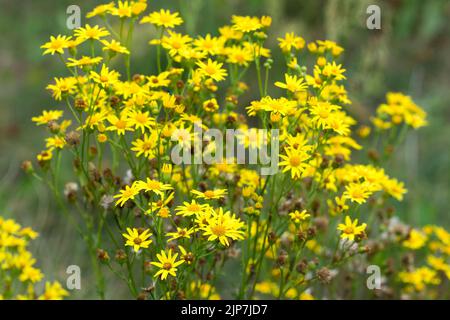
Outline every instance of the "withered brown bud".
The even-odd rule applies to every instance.
[[[316,235],[317,232],[315,227],[309,227],[307,230],[307,236],[308,240],[309,240],[313,239]]]
[[[379,154],[376,149],[372,149],[368,150],[367,154],[369,158],[370,159],[375,162],[377,162],[379,159]]]
[[[320,164],[321,169],[325,169],[328,168],[329,164],[329,158],[326,156],[322,156],[322,160],[321,165]]]
[[[125,250],[120,249],[116,251],[115,258],[116,261],[121,264],[125,262],[127,258],[127,256],[125,252],[123,251]]]
[[[146,300],[147,298],[147,294],[146,292],[143,292],[139,293],[139,294],[136,299],[139,300]]]
[[[324,284],[328,284],[331,280],[331,273],[329,269],[325,267],[322,267],[324,268],[319,269],[316,273],[317,276],[319,281]]]
[[[283,251],[281,251],[277,258],[276,262],[279,267],[283,266],[285,264],[288,257],[287,252]]]
[[[338,168],[340,167],[344,164],[345,160],[344,156],[341,154],[337,154],[335,157],[333,164],[333,168]]]
[[[298,273],[305,274],[307,270],[308,266],[308,264],[306,260],[303,260],[299,262],[296,266],[296,270]]]
[[[318,231],[322,232],[326,232],[328,228],[329,222],[328,218],[324,217],[318,217],[314,220],[314,224]]]
[[[33,168],[32,162],[28,160],[24,161],[23,161],[21,165],[21,168],[24,172],[28,174],[33,173],[34,169]]]
[[[303,241],[307,240],[307,233],[301,230],[299,230],[297,234],[297,239],[302,242],[305,242]]]
[[[76,109],[80,109],[82,110],[86,108],[87,106],[86,102],[82,99],[76,99],[74,103],[74,105]]]
[[[112,96],[110,99],[110,105],[113,107],[115,107],[119,105],[121,100],[120,99],[118,96]]]
[[[67,198],[69,202],[73,202],[76,200],[78,191],[79,190],[78,185],[77,183],[73,182],[69,182],[65,184],[64,190],[64,194],[66,198]]]
[[[71,131],[67,133],[65,137],[66,142],[71,146],[75,146],[79,144],[80,142],[80,135],[78,132],[74,131]]]
[[[110,258],[108,254],[105,250],[98,248],[97,251],[97,256],[100,261],[104,263],[109,261],[110,259]]]
[[[319,202],[316,198],[312,203],[311,206],[312,212],[317,214],[320,207],[320,200]]]
[[[269,232],[268,236],[268,240],[270,244],[272,244],[276,242],[277,238],[276,234],[272,231],[270,232]]]
[[[184,85],[184,81],[182,80],[178,80],[176,83],[176,87],[179,89],[183,89],[185,84]]]
[[[141,83],[143,81],[144,77],[142,75],[138,74],[134,74],[132,77],[132,81],[133,81],[137,83]]]
[[[59,133],[60,129],[60,128],[59,124],[55,121],[49,121],[47,125],[51,133],[55,134]]]

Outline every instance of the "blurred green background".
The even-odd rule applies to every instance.
[[[217,33],[217,28],[227,23],[232,14],[249,15],[271,15],[273,19],[268,47],[272,48],[276,62],[280,52],[276,48],[276,38],[292,31],[310,41],[318,39],[334,39],[346,49],[341,61],[347,70],[347,88],[353,103],[349,110],[360,122],[366,123],[387,91],[401,91],[409,95],[428,112],[429,125],[409,135],[402,148],[396,151],[396,156],[386,169],[387,173],[404,181],[409,191],[404,200],[398,207],[398,214],[408,223],[419,225],[435,223],[449,227],[450,153],[450,36],[450,2],[446,0],[310,0],[155,0],[150,2],[148,11],[162,7],[180,11],[186,22],[181,30],[190,34]],[[72,293],[73,298],[94,298],[95,294],[87,269],[89,265],[85,246],[66,222],[54,203],[50,192],[36,181],[32,181],[21,172],[20,165],[24,159],[35,159],[35,154],[44,148],[44,132],[31,124],[31,117],[46,109],[57,106],[45,88],[54,76],[66,76],[59,59],[41,55],[40,45],[46,42],[51,34],[70,34],[66,27],[67,7],[73,4],[79,5],[83,14],[82,23],[94,23],[83,16],[100,2],[91,0],[22,0],[0,0],[0,215],[13,217],[23,225],[30,225],[41,234],[33,246],[39,265],[48,277],[65,281],[67,265],[79,265],[82,270],[82,290]],[[151,26],[139,26],[134,42],[133,73],[154,68],[150,49],[146,42],[154,35]],[[381,7],[382,30],[368,30],[366,26],[366,7],[374,3]],[[280,78],[283,71],[281,63],[275,63],[274,73]],[[120,286],[109,298],[121,298],[123,291]],[[119,282],[114,277],[107,282]]]

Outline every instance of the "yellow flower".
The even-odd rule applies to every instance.
[[[116,131],[118,135],[124,135],[126,131],[135,131],[131,127],[131,123],[128,119],[124,113],[120,114],[120,118],[114,115],[109,116],[107,119],[110,123],[111,125],[106,128],[106,130],[111,131]]]
[[[203,102],[203,109],[208,112],[216,112],[219,108],[219,106],[216,99],[214,98],[207,100]]]
[[[169,237],[170,237],[167,241],[167,242],[171,242],[172,241],[180,238],[184,238],[189,239],[191,234],[194,233],[194,229],[193,228],[189,229],[185,228],[181,228],[177,227],[177,231],[175,232],[169,232],[165,235]]]
[[[47,124],[52,121],[55,121],[62,117],[63,113],[63,111],[56,110],[52,110],[48,111],[44,110],[42,114],[42,115],[36,117],[32,117],[32,121],[37,123],[37,125],[40,125]]]
[[[144,112],[140,111],[136,111],[132,110],[134,111],[129,111],[127,115],[128,116],[128,120],[131,126],[134,126],[136,130],[140,129],[142,133],[144,133],[146,129],[151,129],[155,124],[155,119],[149,115],[149,111]],[[157,136],[153,136],[154,139]]]
[[[367,184],[363,183],[351,183],[344,188],[347,190],[343,193],[343,197],[359,204],[366,202],[366,200],[372,193],[369,189]]]
[[[227,75],[227,71],[224,69],[222,69],[223,63],[219,63],[210,59],[205,63],[200,61],[196,63],[200,67],[201,74],[216,81],[220,81],[224,80]]]
[[[159,12],[157,11],[151,13],[147,16],[143,17],[141,21],[139,22],[142,24],[146,23],[150,23],[155,25],[159,27],[170,28],[174,28],[174,27],[183,23],[183,21],[181,17],[179,17],[179,13],[177,12],[172,13],[168,10],[161,9]]]
[[[285,148],[286,155],[279,155],[283,161],[279,162],[279,166],[284,167],[282,171],[283,173],[291,170],[291,175],[292,179],[297,179],[301,177],[303,173],[307,166],[306,160],[307,160],[311,157],[305,152],[305,148],[300,148],[296,149],[291,147],[289,148]]]
[[[75,89],[76,89],[77,79],[73,77],[68,77],[64,78],[54,78],[55,82],[55,84],[50,84],[45,88],[52,91],[52,95],[55,99],[56,100],[61,100],[63,96],[74,93]]]
[[[161,253],[156,255],[159,262],[151,262],[151,264],[161,269],[153,276],[156,277],[160,276],[160,280],[164,280],[170,275],[176,278],[177,267],[183,263],[184,263],[184,260],[180,260],[176,261],[177,256],[178,258],[178,252],[173,255],[171,250],[169,250],[167,254],[163,249]]]
[[[208,34],[204,37],[200,36],[195,40],[194,41],[194,46],[201,52],[205,54],[214,55],[220,53],[223,48],[224,42],[223,38],[213,37],[210,36],[212,35]]]
[[[285,89],[293,93],[301,92],[306,90],[307,88],[308,87],[303,78],[299,78],[295,75],[291,76],[287,74],[285,74],[285,83],[279,82],[275,82],[275,86]]]
[[[41,48],[46,49],[43,54],[44,55],[49,54],[54,55],[55,53],[64,54],[64,48],[68,48],[71,37],[64,36],[58,35],[56,38],[53,36],[50,37],[50,41],[41,46]]]
[[[173,57],[179,54],[188,47],[188,45],[192,40],[192,38],[187,35],[185,35],[168,30],[169,36],[163,36],[161,44],[164,49],[169,50],[169,54]]]
[[[289,215],[294,222],[295,223],[301,223],[299,222],[306,220],[309,216],[310,218],[310,214],[308,214],[306,209],[301,212],[300,212],[297,210],[296,210],[293,212],[289,213]]]
[[[155,156],[155,149],[157,146],[157,137],[155,133],[153,133],[150,135],[145,134],[142,139],[138,138],[138,139],[132,142],[133,148],[132,146],[131,150],[136,152],[136,156],[139,157],[142,155],[147,158],[152,160]]]
[[[342,74],[347,70],[345,69],[343,69],[341,65],[335,65],[337,64],[333,61],[332,63],[327,63],[324,68],[322,72],[323,75],[327,77],[331,77],[336,80],[342,80],[347,78]]]
[[[207,190],[203,192],[195,190],[191,190],[191,193],[195,195],[197,197],[195,198],[200,198],[208,200],[213,199],[218,199],[222,198],[227,194],[227,190],[225,189],[215,189],[213,190]]]
[[[68,60],[69,62],[65,64],[69,67],[77,67],[81,66],[81,67],[90,65],[94,65],[99,63],[104,59],[101,57],[94,57],[94,58],[86,56],[81,57],[83,58],[78,59],[72,58],[68,58]]]
[[[87,18],[91,18],[97,16],[102,16],[106,14],[106,13],[110,13],[114,8],[115,6],[114,2],[110,2],[112,3],[104,4],[100,5],[95,7],[92,11],[88,12],[86,16]]]
[[[162,196],[166,190],[171,190],[174,188],[169,184],[165,184],[156,180],[153,180],[147,177],[146,181],[138,181],[134,184],[136,184],[136,188],[140,190],[144,190],[146,192],[152,192],[158,195]]]
[[[279,41],[279,45],[283,52],[290,52],[293,48],[297,50],[301,50],[305,45],[305,40],[301,37],[297,36],[292,32],[290,33],[286,33],[284,38],[278,38],[277,40]]]
[[[148,248],[152,241],[151,239],[147,239],[153,234],[151,234],[149,229],[147,229],[141,232],[138,229],[134,228],[127,228],[127,233],[123,233],[122,235],[126,240],[125,246],[131,246],[135,252],[137,252],[142,248]]]
[[[427,240],[427,236],[421,232],[415,229],[413,229],[409,232],[408,239],[403,241],[402,243],[404,247],[415,250],[422,248],[425,244]]]
[[[127,185],[126,187],[125,185],[125,189],[120,190],[120,194],[114,196],[114,198],[119,198],[116,203],[116,205],[120,205],[122,207],[129,199],[133,200],[136,195],[139,194],[139,189],[133,184],[131,187]]]
[[[111,9],[111,14],[115,16],[117,16],[121,18],[128,18],[132,16],[132,8],[129,3],[129,1],[121,1],[119,0],[118,2],[118,6],[116,9],[116,7]]]
[[[118,53],[126,54],[130,54],[129,50],[125,47],[123,46],[117,41],[113,39],[109,42],[106,40],[101,40],[101,42],[104,46],[102,50],[104,51],[108,51]]]
[[[40,296],[39,295],[39,300],[62,300],[64,297],[69,295],[67,291],[62,287],[60,283],[56,281],[52,283],[48,282],[45,283],[45,289],[44,293]]]
[[[108,67],[104,64],[103,64],[101,69],[100,74],[94,71],[90,71],[90,78],[95,82],[99,84],[103,87],[107,87],[113,85],[117,82],[120,75],[117,71],[113,70],[110,71]]]
[[[232,18],[233,28],[238,31],[245,33],[252,32],[262,28],[263,26],[261,23],[260,19],[258,17],[242,16],[233,15]]]
[[[208,237],[208,241],[212,241],[219,240],[220,243],[225,246],[229,246],[230,244],[229,239],[236,240],[240,240],[244,239],[244,233],[243,229],[245,225],[239,218],[237,218],[228,211],[224,213],[222,208],[215,210],[211,209],[211,214],[208,218],[205,226],[199,228],[204,231],[203,235]]]
[[[350,217],[346,215],[345,220],[345,224],[339,224],[337,228],[337,230],[341,230],[341,238],[344,239],[348,239],[352,242],[355,238],[355,236],[358,236],[363,234],[367,226],[364,222],[362,225],[358,226],[358,219],[356,219],[352,222]]]
[[[25,282],[29,281],[33,283],[38,282],[42,279],[44,275],[42,274],[40,270],[31,266],[25,266],[27,267],[23,268],[21,273],[19,277],[20,281]]]
[[[200,215],[210,206],[206,205],[197,203],[196,200],[192,200],[191,203],[187,202],[183,202],[183,205],[179,206],[175,209],[177,215],[181,215],[185,217],[195,215]]]
[[[50,137],[46,139],[46,148],[49,148],[49,150],[53,150],[54,148],[61,149],[66,145],[66,142],[64,138],[63,137],[55,136],[54,137]]]
[[[110,35],[110,33],[104,28],[97,25],[93,27],[86,23],[85,27],[81,27],[75,30],[74,33],[77,38],[78,41],[95,40],[100,40],[100,38]]]

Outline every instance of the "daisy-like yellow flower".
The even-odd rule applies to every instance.
[[[106,40],[101,40],[101,42],[104,46],[102,50],[105,51],[109,51],[113,53],[119,53],[126,54],[130,54],[129,50],[125,47],[123,46],[117,41],[113,39],[109,42]]]
[[[176,261],[176,260],[178,256],[178,252],[173,255],[171,250],[169,250],[167,254],[163,249],[161,253],[156,255],[159,262],[151,262],[151,264],[161,269],[154,275],[154,277],[158,277],[159,276],[161,280],[165,280],[169,275],[176,277],[177,267],[183,263],[184,263],[184,260],[180,260]]]
[[[92,11],[88,12],[86,15],[87,18],[91,18],[97,16],[102,16],[106,14],[106,13],[110,13],[114,8],[115,6],[114,2],[109,2],[111,3],[99,5],[95,7]]]
[[[145,134],[142,138],[143,139],[138,138],[138,139],[132,142],[133,147],[130,149],[135,152],[136,152],[136,156],[139,157],[142,155],[147,158],[152,160],[155,156],[155,149],[157,146],[157,142],[158,144],[156,133],[153,133],[149,135]]]
[[[48,282],[45,283],[45,289],[44,293],[40,296],[37,298],[40,300],[62,300],[64,297],[69,295],[69,294],[62,286],[59,282],[56,281],[52,283]]]
[[[194,215],[200,215],[210,206],[203,204],[197,203],[196,200],[192,200],[191,203],[187,202],[183,202],[183,205],[178,206],[175,210],[177,215],[181,215],[185,217],[191,216]]]
[[[324,68],[322,72],[323,75],[327,77],[331,77],[335,79],[336,80],[342,80],[347,78],[342,74],[347,70],[345,69],[343,69],[341,65],[337,65],[335,61],[331,62],[333,63],[327,63]]]
[[[195,198],[200,198],[208,200],[213,199],[219,199],[224,197],[227,193],[227,189],[215,189],[213,190],[207,190],[204,192],[199,191],[195,190],[191,190],[191,193],[195,195],[197,197]]]
[[[64,48],[68,48],[71,37],[64,36],[60,35],[57,35],[57,37],[52,36],[50,37],[50,41],[41,46],[42,49],[46,49],[43,54],[44,55],[49,54],[54,55],[55,53],[64,54]]]
[[[194,260],[194,256],[192,252],[188,252],[185,248],[180,245],[178,247],[180,251],[181,255],[180,258],[182,258],[189,266]]]
[[[148,83],[151,88],[166,87],[171,83],[170,79],[167,79],[170,74],[169,72],[163,72],[158,75],[153,75],[149,77],[147,77]]]
[[[369,189],[367,184],[363,183],[351,183],[345,187],[346,191],[343,193],[343,197],[359,204],[366,202],[366,199],[369,198],[372,193]]]
[[[170,30],[168,30],[169,36],[164,36],[162,39],[161,44],[163,48],[169,51],[170,56],[174,57],[174,56],[178,55],[190,45],[188,45],[192,40],[192,38],[187,35],[180,34]],[[159,45],[159,43],[156,44]]]
[[[289,215],[294,222],[295,223],[297,224],[305,220],[309,217],[310,217],[310,214],[307,213],[307,210],[304,210],[300,212],[299,210],[295,210],[294,212],[289,213]]]
[[[102,57],[93,57],[83,56],[82,58],[78,59],[72,58],[68,58],[68,60],[69,62],[65,64],[69,67],[82,67],[86,66],[93,65],[100,63],[103,59]]]
[[[219,106],[216,99],[214,98],[207,100],[203,102],[203,109],[208,112],[216,112],[219,108]]]
[[[137,181],[136,184],[136,188],[140,190],[144,190],[146,192],[152,192],[160,196],[162,196],[166,190],[171,190],[174,188],[169,184],[165,184],[159,181],[150,179],[151,178],[147,178],[146,181]]]
[[[208,34],[204,37],[200,36],[195,40],[194,41],[194,46],[200,51],[206,54],[213,55],[219,54],[222,49],[223,49],[224,41],[222,38],[215,37],[211,37],[211,36],[212,35]]]
[[[140,111],[130,110],[127,115],[131,126],[134,126],[136,130],[140,129],[143,134],[147,129],[151,129],[155,124],[155,119],[149,115],[149,111],[144,112]]]
[[[133,184],[132,186],[125,186],[125,189],[120,190],[120,192],[119,194],[114,196],[114,198],[118,198],[116,205],[120,205],[122,207],[129,199],[133,200],[136,195],[138,195],[140,190]]]
[[[63,111],[57,110],[53,110],[47,111],[45,109],[41,115],[36,117],[32,117],[32,121],[35,122],[36,122],[37,125],[42,125],[47,124],[51,121],[55,121],[62,117],[63,115]]]
[[[132,15],[132,8],[130,5],[129,1],[121,1],[119,0],[118,2],[118,6],[111,9],[111,14],[120,18],[130,18]]]
[[[103,87],[108,87],[115,84],[118,80],[120,76],[120,75],[117,71],[113,70],[110,71],[108,67],[104,64],[103,63],[100,73],[98,73],[94,71],[90,71],[90,78],[95,82],[99,84]]]
[[[239,218],[237,218],[228,211],[224,213],[222,208],[215,210],[211,209],[211,215],[207,219],[206,225],[199,228],[204,231],[203,235],[208,237],[208,241],[212,241],[219,240],[220,243],[225,246],[229,246],[230,244],[229,239],[236,240],[240,240],[244,239],[244,233],[243,229],[245,225]]]
[[[227,57],[227,62],[241,66],[248,66],[248,65],[252,60],[253,62],[253,52],[247,47],[243,47],[235,45],[231,47],[227,47],[225,50]]]
[[[116,115],[112,115],[108,117],[107,118],[111,125],[106,128],[106,130],[111,131],[116,131],[118,135],[124,135],[126,131],[134,131],[132,127],[131,129],[131,124],[127,117],[123,112],[118,118]]]
[[[70,94],[74,92],[76,88],[77,80],[75,77],[67,77],[63,78],[54,78],[55,82],[54,84],[50,84],[45,88],[47,89],[51,91],[52,91],[52,95],[55,100],[61,100],[63,95]]]
[[[46,162],[51,160],[53,156],[52,150],[45,150],[43,151],[37,155],[37,160],[40,162]]]
[[[127,233],[123,233],[122,235],[126,240],[125,246],[131,246],[135,252],[137,252],[142,248],[148,248],[152,241],[152,240],[148,238],[152,236],[149,229],[142,231],[135,228],[127,228]]]
[[[291,175],[292,179],[297,179],[301,177],[304,171],[307,166],[306,160],[310,159],[310,155],[302,148],[294,148],[290,147],[285,149],[286,155],[279,155],[283,161],[279,162],[279,166],[284,167],[282,171],[283,173],[291,170]]]
[[[169,237],[170,238],[166,241],[169,242],[180,238],[184,238],[189,239],[191,234],[194,233],[194,229],[192,228],[189,229],[185,228],[181,228],[177,227],[177,231],[175,232],[169,232],[165,235]]]
[[[422,248],[425,244],[427,240],[427,236],[423,233],[415,229],[412,229],[409,233],[408,238],[402,242],[402,245],[410,249],[416,250]]]
[[[63,148],[66,144],[66,142],[64,138],[63,137],[56,136],[52,137],[46,138],[46,148],[49,148],[49,150],[52,150],[56,148],[59,149],[63,149]]]
[[[338,225],[337,230],[341,231],[341,238],[344,239],[348,239],[351,241],[355,240],[355,236],[357,236],[362,235],[367,226],[366,223],[362,223],[364,224],[358,226],[358,219],[356,219],[352,222],[351,218],[347,215],[345,218],[345,224],[340,224]]]
[[[285,89],[293,93],[301,92],[306,90],[307,88],[308,87],[303,78],[299,78],[295,75],[291,76],[287,74],[285,74],[285,83],[279,82],[275,82],[275,86]]]
[[[159,12],[157,11],[151,13],[147,16],[143,17],[140,22],[142,24],[146,23],[150,23],[156,26],[161,27],[161,26],[165,28],[174,28],[174,27],[183,23],[183,21],[181,17],[179,17],[179,13],[177,12],[172,13],[168,10],[161,9]]]
[[[200,68],[201,74],[207,77],[216,81],[220,81],[224,80],[227,75],[227,71],[224,69],[222,69],[223,63],[220,63],[209,59],[206,63],[201,61],[197,62],[197,64]]]
[[[279,44],[280,47],[283,52],[290,52],[293,48],[297,50],[301,50],[305,45],[305,40],[301,37],[295,35],[294,32],[290,32],[292,33],[286,33],[284,38],[278,38]]]
[[[75,30],[74,33],[77,38],[77,40],[81,41],[92,40],[99,40],[103,37],[110,35],[110,33],[104,28],[97,25],[96,25],[92,27],[88,24],[86,24],[85,27],[81,27]]]
[[[260,19],[258,17],[242,16],[233,15],[232,18],[233,28],[238,31],[245,33],[247,33],[255,31],[262,28],[263,26],[261,23]]]

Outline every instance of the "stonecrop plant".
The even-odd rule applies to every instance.
[[[390,175],[383,167],[410,129],[417,129],[427,124],[426,113],[408,96],[401,93],[388,93],[369,125],[359,125],[347,110],[351,102],[345,88],[346,70],[338,61],[345,49],[330,40],[307,41],[293,32],[277,37],[279,48],[265,48],[271,17],[231,16],[231,23],[220,28],[216,34],[190,35],[181,33],[183,18],[179,13],[163,9],[146,15],[147,1],[119,1],[97,6],[87,15],[93,22],[75,30],[72,35],[55,35],[42,46],[44,55],[55,56],[67,69],[66,75],[57,75],[47,87],[59,107],[45,111],[31,120],[48,132],[43,149],[37,156],[38,169],[29,162],[24,163],[25,170],[51,188],[60,209],[88,246],[99,298],[109,297],[111,288],[104,278],[105,273],[113,273],[129,287],[130,297],[141,299],[247,299],[412,298],[448,297],[450,234],[440,226],[410,227],[395,216],[393,205],[402,200],[407,191],[403,183]],[[151,46],[148,57],[157,72],[153,74],[133,67],[133,45],[141,49]],[[367,287],[367,266],[379,266],[381,278],[376,289]],[[273,50],[280,50],[286,70],[283,74],[273,74]],[[132,41],[137,27],[157,36],[147,43]],[[241,146],[249,158],[256,153],[256,161],[244,161],[235,153]],[[226,132],[235,131],[236,146],[225,152],[231,142]],[[200,134],[213,128],[223,133],[221,138]],[[184,152],[182,162],[173,160],[175,147]],[[361,163],[352,162],[353,153],[366,161]],[[268,166],[269,153],[273,170],[263,173]],[[208,156],[211,161],[194,161]],[[0,247],[6,242],[2,233]]]

